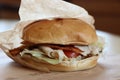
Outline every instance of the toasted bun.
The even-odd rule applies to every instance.
[[[95,29],[88,24],[83,21],[79,19],[69,18],[60,19],[62,18],[58,19],[50,20],[41,20],[34,22],[30,24],[26,27],[24,28],[23,33],[23,40],[38,44],[39,43],[57,44],[67,45],[72,44],[84,45],[88,45],[96,41],[97,39],[97,37]]]
[[[75,63],[68,61],[64,61],[58,64],[54,65],[47,63],[45,63],[41,61],[36,60],[36,58],[32,57],[28,55],[27,55],[24,57],[20,57],[20,55],[14,56],[13,56],[9,53],[7,53],[8,56],[12,58],[12,59],[18,63],[19,63],[24,66],[30,68],[42,71],[47,71],[45,72],[54,71],[75,71],[89,69],[96,66],[97,62],[98,56],[95,56],[88,58],[78,61],[73,62]]]

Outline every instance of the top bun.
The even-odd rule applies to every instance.
[[[49,44],[53,44],[70,45],[88,45],[95,42],[97,39],[97,37],[95,29],[90,26],[90,25],[79,19],[71,18],[57,18],[53,20],[39,20],[32,23],[26,26],[23,31],[23,40],[31,42],[36,44],[40,44],[41,42],[41,44],[45,43]]]

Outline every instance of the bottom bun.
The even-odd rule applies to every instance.
[[[10,57],[16,62],[26,67],[27,67],[38,70],[47,72],[54,71],[75,71],[89,69],[96,66],[97,62],[98,56],[93,56],[89,58],[84,59],[79,61],[69,62],[71,61],[62,61],[61,63],[53,65],[53,64],[46,63],[36,60],[36,58],[29,56],[31,55],[26,55],[23,57],[22,57],[19,55],[18,55],[14,57],[9,54],[6,54]]]

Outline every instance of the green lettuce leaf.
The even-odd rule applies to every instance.
[[[59,62],[59,60],[57,59],[52,59],[47,57],[41,54],[45,54],[44,53],[38,50],[31,50],[25,49],[24,51],[19,54],[22,56],[26,54],[31,54],[31,55],[39,60],[41,60],[51,64],[58,64]]]

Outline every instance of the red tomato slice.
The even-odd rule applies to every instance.
[[[77,53],[76,53],[72,51],[67,50],[63,50],[65,55],[69,58],[75,58],[81,54]]]

